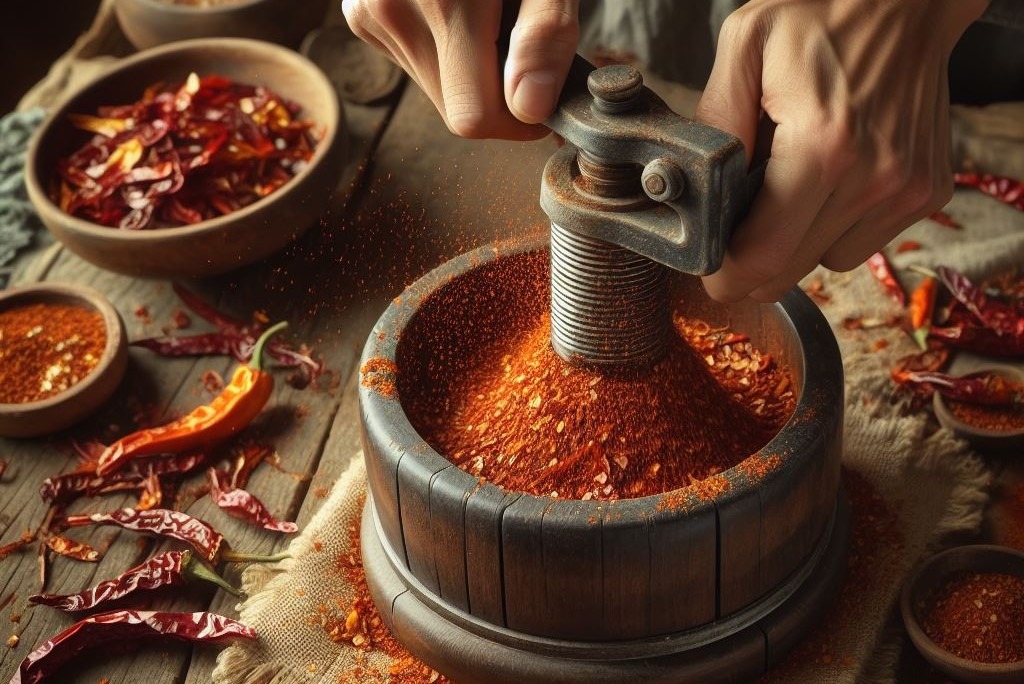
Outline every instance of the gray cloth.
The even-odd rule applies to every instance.
[[[0,119],[0,287],[5,287],[10,275],[10,264],[20,250],[31,243],[33,234],[42,226],[27,196],[24,181],[25,156],[31,135],[43,120],[45,112],[39,107],[21,112],[13,112]]]

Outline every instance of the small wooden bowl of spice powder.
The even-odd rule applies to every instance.
[[[115,309],[101,294],[88,288],[59,284],[42,284],[0,291],[0,437],[30,437],[54,432],[74,424],[92,412],[111,396],[123,377],[127,360],[127,345],[123,322]]]
[[[955,548],[935,555],[924,563],[904,585],[901,600],[901,611],[909,636],[921,654],[934,666],[957,681],[973,683],[1018,683],[1024,681],[1024,553],[1007,547],[984,545],[974,545]]]
[[[997,403],[980,403],[954,400],[945,396],[940,390],[934,394],[933,407],[937,420],[944,426],[979,449],[1002,452],[1017,451],[1024,447],[1024,369],[1006,364],[985,364],[962,377],[966,379],[980,381],[990,386],[996,381],[999,386],[984,393]]]

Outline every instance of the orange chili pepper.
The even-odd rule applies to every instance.
[[[918,285],[912,293],[909,307],[910,323],[913,337],[922,350],[927,348],[926,342],[930,329],[938,282],[936,278],[927,275]]]
[[[237,368],[230,382],[212,402],[198,407],[185,416],[162,426],[140,430],[123,437],[107,447],[98,458],[96,473],[101,476],[117,471],[133,458],[165,453],[176,453],[222,441],[243,429],[261,412],[273,389],[273,376],[262,371],[262,352],[269,338],[288,325],[282,322],[266,330],[254,345],[251,365],[242,365]]]

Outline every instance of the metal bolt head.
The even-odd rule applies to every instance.
[[[651,199],[660,202],[667,202],[676,200],[681,196],[685,187],[685,178],[681,171],[672,161],[665,159],[656,159],[645,166],[641,176],[641,182],[645,192]]]
[[[588,88],[598,108],[609,113],[617,113],[630,110],[643,89],[643,81],[642,74],[634,67],[627,65],[610,65],[593,71],[589,74],[587,82]]]

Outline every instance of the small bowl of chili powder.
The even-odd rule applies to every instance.
[[[966,381],[979,390],[965,395],[979,394],[970,401],[956,400],[944,395],[941,391],[936,391],[933,398],[933,406],[936,417],[941,424],[979,449],[1004,452],[1024,448],[1024,370],[1008,364],[986,364],[954,380]]]
[[[957,681],[985,683],[1018,683],[1024,681],[1024,553],[1007,547],[988,545],[974,545],[954,548],[935,555],[923,563],[904,585],[901,598],[901,613],[910,638],[923,657],[934,666]]]
[[[14,288],[0,292],[0,437],[31,437],[55,432],[78,422],[103,404],[114,392],[124,375],[127,361],[127,344],[123,322],[116,310],[99,292],[84,287],[53,283]]]
[[[340,104],[332,84],[316,65],[292,50],[266,42],[236,38],[181,40],[127,57],[69,98],[43,123],[28,151],[25,176],[28,195],[46,227],[72,252],[103,269],[140,277],[173,279],[215,275],[257,261],[283,248],[320,221],[340,183],[347,143]]]

